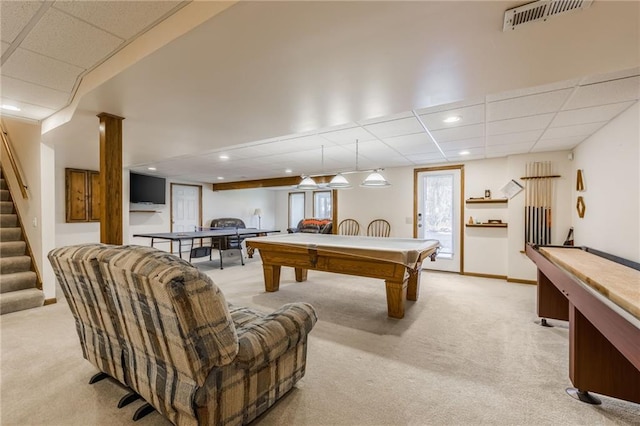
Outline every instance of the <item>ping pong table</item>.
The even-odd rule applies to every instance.
[[[216,228],[198,227],[195,231],[187,232],[177,232],[134,234],[133,237],[151,238],[151,248],[159,240],[173,242],[178,242],[178,247],[179,257],[182,259],[183,245],[190,247],[189,252],[189,263],[194,258],[209,256],[209,260],[212,260],[212,250],[218,249],[220,257],[220,269],[223,269],[223,252],[232,251],[239,252],[242,265],[244,265],[240,244],[243,238],[264,236],[270,233],[280,232],[280,230],[268,229],[244,228]],[[231,240],[237,244],[232,248],[228,243]],[[248,250],[248,256],[252,258],[253,250]],[[200,240],[200,245],[195,245],[196,240]],[[205,240],[209,240],[209,245],[205,244]]]

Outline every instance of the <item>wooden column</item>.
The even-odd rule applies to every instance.
[[[121,245],[123,241],[122,182],[122,122],[124,118],[103,112],[97,115],[100,120],[100,237],[101,243]]]

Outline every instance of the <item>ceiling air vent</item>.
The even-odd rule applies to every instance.
[[[540,21],[545,21],[550,17],[582,9],[588,8],[591,4],[593,0],[540,0],[525,5],[510,9],[505,12],[504,18],[503,31],[513,30],[525,24]]]

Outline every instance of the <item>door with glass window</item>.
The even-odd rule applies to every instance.
[[[441,248],[435,262],[428,260],[423,263],[423,268],[437,270],[455,272],[462,272],[462,238],[461,225],[462,166],[447,167],[416,170],[416,208],[416,237],[422,239],[435,239],[440,241]]]

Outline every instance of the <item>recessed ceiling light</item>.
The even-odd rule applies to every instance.
[[[219,157],[219,159],[224,160],[230,159],[229,158],[229,156],[225,154],[221,154]]]
[[[446,123],[452,123],[457,122],[461,120],[461,117],[459,116],[452,116],[445,118],[443,121]]]
[[[292,173],[292,169],[285,169],[285,173],[289,174]]]
[[[148,167],[148,170],[152,171],[156,171],[157,170],[156,167]]]
[[[20,108],[13,105],[6,104],[2,104],[4,105],[1,105],[1,108],[6,110],[13,111],[21,111],[21,109]]]
[[[218,176],[217,179],[220,180],[224,180],[224,177],[222,176]]]
[[[469,155],[470,153],[470,151],[466,150],[462,151],[461,152],[460,150],[459,155]]]

